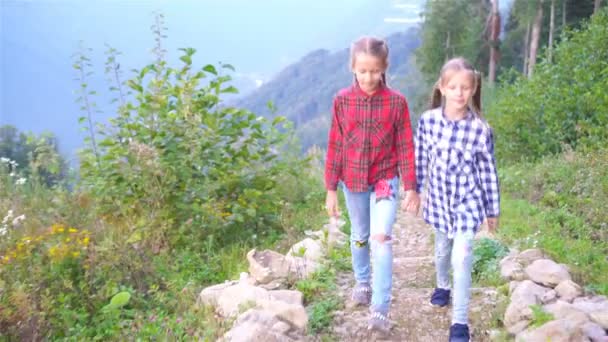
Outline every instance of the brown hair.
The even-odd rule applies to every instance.
[[[363,36],[351,44],[350,55],[350,65],[352,70],[354,67],[356,56],[357,54],[362,53],[368,54],[377,58],[383,61],[385,67],[388,67],[388,55],[389,51],[388,46],[385,40],[379,38],[368,36]],[[382,80],[385,85],[387,84],[386,79],[386,73],[382,73]]]
[[[433,88],[429,103],[431,109],[436,108],[442,105],[442,95],[439,88],[446,80],[447,74],[452,71],[460,71],[465,70],[470,72],[473,78],[475,90],[472,97],[471,106],[476,115],[480,117],[482,116],[481,109],[481,87],[482,83],[481,74],[477,71],[474,68],[466,59],[460,57],[454,58],[446,62],[441,69],[439,78]]]

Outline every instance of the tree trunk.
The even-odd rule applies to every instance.
[[[555,0],[551,0],[550,15],[550,27],[548,45],[548,59],[551,63],[552,59],[553,41],[554,31],[555,11]]]
[[[567,0],[562,0],[562,31],[564,30],[566,26],[567,10]]]
[[[498,9],[499,7],[499,0],[492,0],[492,8],[490,24],[491,33],[490,34],[490,52],[488,74],[488,81],[491,87],[494,85],[496,77],[496,67],[499,53],[498,50],[500,30],[500,17]]]
[[[527,76],[528,69],[529,55],[529,47],[530,35],[531,25],[530,21],[528,21],[525,35],[524,40],[524,57],[523,70],[523,74]]]
[[[542,23],[543,11],[543,0],[538,0],[538,4],[537,11],[532,28],[530,42],[530,55],[528,65],[528,72],[527,76],[531,77],[536,63],[537,53],[540,37]]]
[[[594,5],[594,12],[593,12],[594,14],[598,12],[600,8],[601,4],[601,0],[595,0]]]

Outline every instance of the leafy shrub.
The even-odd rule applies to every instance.
[[[513,83],[505,85],[499,92],[498,99],[487,109],[487,115],[496,132],[498,158],[503,161],[535,160],[545,155],[560,152],[566,144],[574,148],[595,148],[605,143],[608,138],[608,134],[604,128],[608,125],[608,96],[605,91],[608,84],[608,11],[604,10],[593,16],[590,22],[584,28],[567,32],[555,48],[553,61],[544,60],[537,65],[531,78],[526,78],[507,73],[505,78],[514,79]]]
[[[495,282],[491,284],[496,286],[496,282],[500,279],[498,263],[502,258],[508,254],[508,248],[498,240],[486,238],[482,238],[477,240],[474,246],[473,267],[473,278],[477,281]]]

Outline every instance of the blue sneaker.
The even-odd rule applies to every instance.
[[[433,293],[431,297],[430,303],[435,306],[444,307],[448,305],[450,301],[450,290],[446,289],[438,288],[436,288]]]
[[[470,337],[468,325],[464,324],[454,323],[450,328],[449,338],[449,342],[468,342],[470,341]]]

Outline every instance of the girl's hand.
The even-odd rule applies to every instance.
[[[404,212],[405,211],[409,212],[415,215],[418,213],[420,205],[420,200],[419,196],[415,190],[409,190],[405,192],[405,197],[404,202],[403,200],[401,204],[401,208]]]
[[[340,216],[340,213],[338,209],[338,203],[337,192],[328,190],[327,193],[325,207],[329,216],[332,217],[336,217],[336,218]]]
[[[493,234],[494,233],[495,233],[498,227],[499,223],[498,217],[490,217],[486,219],[487,226],[488,228],[488,232]]]

